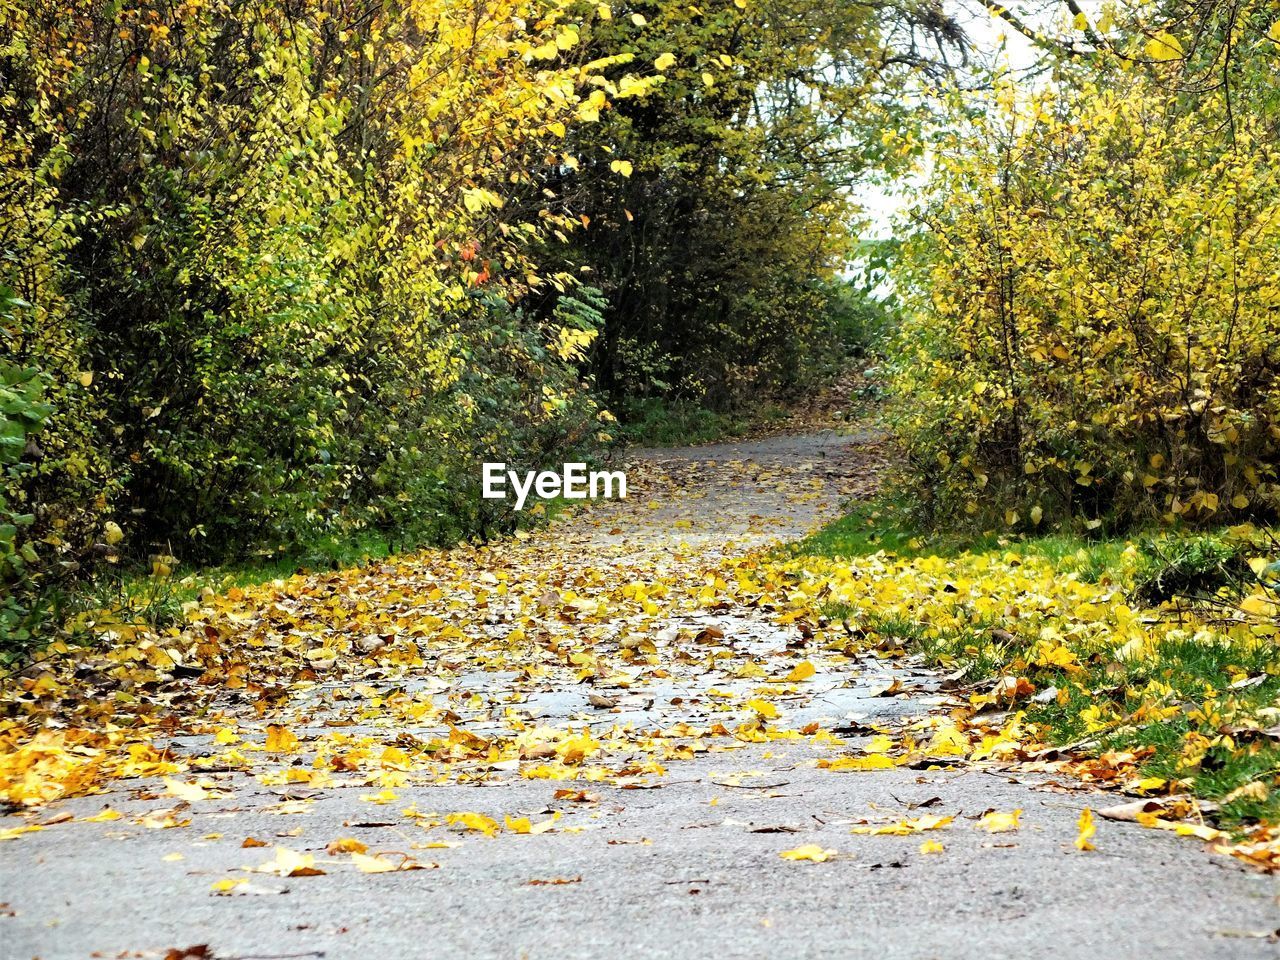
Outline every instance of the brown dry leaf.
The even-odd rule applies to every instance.
[[[597,803],[600,799],[600,794],[592,791],[562,788],[555,791],[554,798],[558,800],[565,800],[577,803]]]
[[[1129,822],[1139,822],[1140,815],[1155,815],[1165,811],[1165,804],[1159,800],[1151,799],[1140,799],[1097,810],[1098,816],[1109,820]]]

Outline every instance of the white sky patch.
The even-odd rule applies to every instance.
[[[1005,66],[1014,75],[1029,73],[1037,67],[1045,53],[1005,21],[997,17],[979,0],[946,0],[944,7],[961,25],[972,47],[970,58],[974,63]],[[897,218],[912,204],[926,178],[921,172],[892,184],[866,184],[859,190],[856,198],[866,212],[868,227],[864,234],[866,239],[888,239],[895,235]],[[1048,5],[1036,3],[1021,4],[1014,0],[1007,0],[1007,4],[1020,21],[1051,36],[1069,35],[1070,16],[1064,3],[1053,4],[1052,13],[1036,12],[1036,8]],[[1106,0],[1080,0],[1079,5],[1092,24],[1100,16]]]

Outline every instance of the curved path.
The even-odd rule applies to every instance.
[[[234,691],[202,705],[218,724],[176,726],[169,746],[204,776],[194,798],[178,799],[154,780],[116,780],[103,794],[55,802],[34,817],[48,826],[0,845],[0,954],[5,958],[165,957],[484,958],[563,960],[614,958],[1135,958],[1277,957],[1278,883],[1206,852],[1199,844],[1121,823],[1101,822],[1094,853],[1074,849],[1078,811],[1111,803],[1044,776],[1014,777],[965,768],[837,773],[815,766],[832,748],[810,736],[753,743],[691,735],[681,725],[711,725],[761,681],[742,664],[769,665],[806,639],[752,609],[723,604],[661,606],[652,618],[624,604],[620,580],[652,586],[698,577],[719,558],[776,539],[794,539],[873,486],[881,463],[874,437],[825,433],[639,454],[629,501],[581,511],[530,539],[485,551],[464,550],[412,570],[387,564],[290,585],[242,625],[253,636],[284,609],[298,621],[346,602],[374,615],[419,592],[428,614],[474,638],[546,637],[525,656],[480,658],[441,646],[421,666],[393,676],[386,666],[326,682],[319,656],[317,682],[293,683],[288,703],[265,715]],[[823,671],[784,703],[795,728],[811,723],[849,735],[939,706],[938,680],[906,660],[891,667],[871,657]],[[533,747],[427,771],[393,761],[444,730],[452,752],[538,726],[607,739],[609,730],[665,731],[660,751],[633,732],[610,744],[607,771],[575,780],[540,779],[536,765],[556,755]],[[269,722],[281,723],[302,741],[270,770],[207,762],[219,747],[211,727],[228,723],[246,743]],[[339,838],[354,838],[384,861],[407,855],[426,869],[366,875],[324,848]],[[956,817],[950,828],[918,836],[852,834],[850,827],[927,814]],[[383,750],[380,780],[355,761],[307,779],[342,746],[359,743]],[[322,874],[283,876],[251,870],[270,858],[272,844],[311,857]],[[992,835],[975,829],[974,819],[991,809],[1023,812],[1018,832]],[[647,649],[653,643],[649,669],[597,668],[605,650]],[[780,853],[809,844],[837,852],[826,862],[787,861]],[[428,713],[385,709],[397,690]],[[493,818],[497,833],[473,828],[458,812]],[[538,579],[537,596],[506,589],[520,577]],[[562,664],[539,658],[581,640]],[[922,854],[920,842],[937,837],[946,852]],[[912,692],[877,696],[896,678]],[[120,818],[85,822],[106,806]]]

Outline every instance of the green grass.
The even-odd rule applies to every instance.
[[[622,437],[627,443],[644,446],[679,446],[692,445],[743,436],[755,425],[780,421],[787,416],[785,409],[773,404],[766,404],[749,415],[716,411],[693,403],[650,399],[632,403],[620,412]]]
[[[955,557],[962,553],[1000,552],[1042,557],[1092,582],[1116,570],[1128,542],[1120,539],[1094,539],[1080,534],[1055,532],[1042,535],[1005,534],[992,531],[928,530],[915,523],[906,507],[894,501],[881,500],[855,504],[848,513],[804,540],[787,548],[792,555],[837,558],[853,558],[884,552],[904,557],[934,556]]]
[[[1223,803],[1219,826],[1245,826],[1263,820],[1280,823],[1280,739],[1237,729],[1253,722],[1265,730],[1280,723],[1280,649],[1268,643],[1210,642],[1189,632],[1185,637],[1161,639],[1154,656],[1127,660],[1082,657],[1082,670],[1072,673],[1039,667],[1032,676],[1039,690],[1052,686],[1066,692],[1064,701],[1026,705],[1029,720],[1047,727],[1049,740],[1062,744],[1090,740],[1095,751],[1152,751],[1140,768],[1142,775],[1167,780],[1170,788]],[[922,556],[958,557],[964,553],[1038,557],[1081,580],[1115,584],[1132,607],[1144,607],[1164,597],[1153,585],[1192,592],[1194,596],[1231,596],[1251,582],[1246,557],[1274,544],[1272,531],[1264,531],[1250,544],[1227,530],[1194,533],[1159,530],[1122,539],[1096,539],[1069,531],[1035,535],[921,530],[901,505],[883,501],[855,505],[849,513],[787,550],[790,556],[850,560],[883,552],[908,559]],[[997,623],[967,623],[962,630],[934,637],[918,623],[862,616],[861,626],[950,671],[964,666],[966,683],[1024,671],[1037,637],[1004,635],[1005,639],[992,639]],[[1121,718],[1131,718],[1144,702],[1140,693],[1156,682],[1169,690],[1154,705],[1179,708],[1175,714],[1159,719],[1134,719],[1090,736],[1086,719],[1091,708],[1100,707]],[[838,622],[849,617],[850,609],[830,604],[822,612]],[[1225,799],[1248,784],[1259,794]],[[1188,742],[1213,745],[1188,757]],[[1256,684],[1231,688],[1240,677],[1260,679]]]

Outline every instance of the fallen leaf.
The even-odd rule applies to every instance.
[[[808,844],[789,850],[783,851],[779,854],[784,860],[795,861],[824,862],[837,855],[837,851],[833,849],[825,849],[815,844]]]
[[[368,848],[366,844],[354,838],[347,837],[335,839],[326,845],[326,853],[332,856],[345,853],[360,854],[364,854]]]
[[[1021,809],[1016,809],[1010,813],[1005,813],[994,811],[989,811],[980,818],[975,826],[990,833],[999,833],[1019,830]]]
[[[314,856],[297,852],[281,846],[276,846],[274,859],[263,863],[257,868],[257,872],[272,874],[283,877],[303,877],[324,875],[326,872],[316,867]]]
[[[1075,842],[1076,849],[1083,851],[1091,851],[1096,849],[1091,842],[1096,833],[1096,828],[1091,809],[1086,807],[1081,811],[1078,823],[1079,832]]]
[[[426,869],[427,865],[403,855],[400,861],[393,860],[383,855],[368,855],[358,852],[354,852],[350,855],[352,861],[360,872],[370,874],[419,870]],[[430,868],[438,868],[437,864],[431,863]]]

